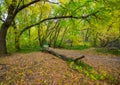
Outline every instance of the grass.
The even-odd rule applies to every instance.
[[[90,46],[84,45],[80,45],[78,46],[71,46],[73,47],[68,46],[64,46],[63,48],[73,50],[82,50],[90,48]]]
[[[118,55],[120,55],[120,50],[115,49],[111,50],[106,48],[96,48],[95,51],[98,52],[111,54]]]
[[[43,49],[38,46],[30,46],[32,47],[28,46],[22,46],[20,50],[16,50],[15,47],[11,47],[10,46],[6,47],[8,48],[8,53],[14,53],[18,52],[23,53],[27,53],[40,51]]]

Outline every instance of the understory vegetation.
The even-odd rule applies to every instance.
[[[68,60],[68,64],[70,67],[71,68],[78,71],[78,72],[82,73],[86,76],[90,78],[90,79],[94,81],[99,80],[108,80],[109,82],[114,84],[116,80],[115,79],[114,77],[108,74],[106,74],[108,73],[103,70],[99,71],[99,73],[96,71],[95,71],[93,67],[87,64],[82,61],[74,61],[73,59],[69,59],[71,60]]]

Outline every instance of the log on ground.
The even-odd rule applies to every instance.
[[[60,54],[54,51],[49,49],[45,49],[45,51],[61,59],[65,61],[70,60],[68,59],[72,59],[71,58],[64,56],[66,55]],[[85,58],[84,54],[83,56],[79,57],[74,59],[75,62],[81,59]]]

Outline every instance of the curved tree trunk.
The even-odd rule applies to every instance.
[[[8,15],[6,19],[2,25],[0,31],[0,54],[7,54],[6,40],[7,31],[15,17],[17,13],[16,11],[15,13],[15,7],[14,9],[15,5],[16,4],[12,3],[9,7],[8,11]],[[15,2],[17,1],[15,0],[12,1]]]
[[[4,23],[2,24],[0,32],[0,54],[7,54],[6,40],[7,31],[10,26],[12,21],[13,21],[14,18],[13,17],[9,17],[8,15],[8,17]]]

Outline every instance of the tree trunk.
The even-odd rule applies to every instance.
[[[14,20],[16,14],[13,14],[13,12],[15,10],[9,9],[10,12],[8,13],[8,15],[4,23],[2,25],[0,30],[0,54],[7,54],[7,46],[6,46],[6,35],[7,35],[7,31],[10,26],[13,20]],[[9,13],[11,13],[9,14]],[[11,10],[11,11],[10,10]]]
[[[17,30],[17,27],[15,22],[14,20],[12,25],[14,29],[15,41],[15,47],[18,52],[20,49],[20,39],[19,41],[20,37],[19,39],[19,34]]]
[[[0,54],[7,54],[6,39],[6,35],[8,27],[5,26],[5,24],[3,24],[1,29],[0,32]]]
[[[87,27],[85,36],[84,41],[87,42],[88,42],[89,38],[89,33],[88,35],[89,31],[89,27],[88,29]]]
[[[7,15],[9,16],[7,17],[5,22],[2,24],[0,32],[0,54],[7,54],[7,52],[6,39],[7,31],[10,26],[12,21],[13,21],[14,17],[15,16],[11,17],[11,15]]]
[[[5,23],[4,23],[1,28],[0,33],[0,54],[7,54],[7,50],[6,41],[6,37],[7,31],[9,27],[8,25],[7,27]]]
[[[97,43],[98,33],[96,33],[94,38],[93,39],[93,46],[96,47],[97,45]]]
[[[7,18],[6,18],[5,22],[1,25],[0,34],[0,54],[7,54],[7,52],[6,39],[7,31],[15,17],[17,13],[15,9],[15,6],[16,0],[13,0],[9,7],[8,12]]]
[[[73,59],[75,62],[84,58],[86,57],[83,55],[74,59],[72,58],[70,58],[62,54],[60,54],[54,51],[49,49],[45,49],[44,51],[49,53],[65,61],[68,61],[69,59]]]

